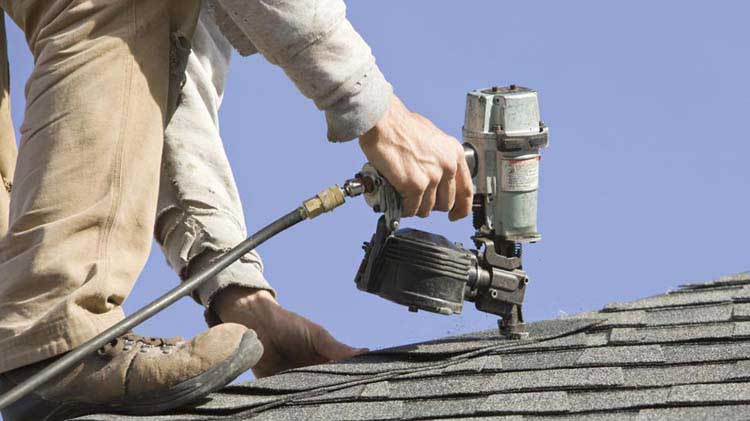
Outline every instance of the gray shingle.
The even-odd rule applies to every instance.
[[[523,350],[527,351],[536,350],[567,349],[565,348],[581,348],[589,345],[589,339],[587,333],[577,333],[565,336],[534,343],[530,343],[511,348],[507,350],[503,350],[504,353],[515,352]]]
[[[734,323],[734,329],[733,333],[735,337],[742,337],[746,338],[750,337],[750,322],[746,321],[742,321]]]
[[[403,355],[444,356],[456,355],[467,352],[474,351],[498,345],[501,340],[482,340],[470,339],[462,340],[452,339],[444,342],[427,342],[373,351],[374,354],[385,355]]]
[[[308,419],[311,421],[328,421],[332,420],[347,421],[392,420],[398,420],[402,418],[404,411],[404,406],[402,401],[389,401],[387,402],[356,402],[325,404],[318,406],[316,411],[308,418],[298,418],[301,419]]]
[[[600,327],[623,326],[644,326],[646,323],[646,310],[634,310],[632,311],[619,311],[607,313],[601,313],[597,312],[592,314],[597,314],[606,321]]]
[[[683,363],[720,361],[726,361],[744,359],[750,359],[750,342],[738,342],[736,343],[693,344],[689,345],[674,345],[662,346],[662,350],[665,358],[665,362],[670,364]]]
[[[589,348],[584,351],[576,363],[579,365],[628,365],[664,362],[665,358],[659,345],[646,345],[644,346],[625,346],[594,348]]]
[[[745,285],[750,284],[750,272],[742,272],[740,273],[723,276],[711,282],[691,283],[680,285],[680,288],[685,289],[701,289],[714,288],[724,286]]]
[[[312,418],[317,410],[317,407],[311,406],[297,406],[291,407],[287,406],[283,406],[263,412],[251,420],[256,421],[291,421],[308,420]],[[228,419],[244,419],[231,416],[227,416]]]
[[[741,383],[694,384],[690,385],[680,385],[672,387],[668,397],[668,403],[700,404],[717,403],[727,403],[731,402],[738,403],[745,403],[750,402],[750,383]]]
[[[734,368],[735,366],[735,371],[730,378],[732,380],[750,380],[750,361],[746,360],[742,360],[735,363]]]
[[[250,408],[270,402],[279,398],[279,395],[259,395],[231,393],[226,393],[223,392],[211,394],[207,400],[196,407],[201,410],[214,410],[237,409],[241,409]]]
[[[479,414],[545,413],[559,413],[569,411],[570,405],[568,401],[566,392],[557,391],[555,392],[508,393],[491,395],[479,408]]]
[[[591,347],[602,346],[608,344],[609,340],[609,330],[604,332],[598,332],[590,333],[586,334],[586,344]]]
[[[740,405],[738,406],[714,406],[692,407],[663,408],[645,409],[640,411],[637,421],[674,421],[697,420],[746,421],[750,412],[750,406],[746,405]]]
[[[582,388],[615,386],[623,383],[623,376],[622,369],[618,367],[598,367],[596,368],[566,369],[558,369],[499,373],[494,376],[489,388],[494,391],[524,390],[554,388]]]
[[[744,321],[750,320],[750,303],[738,303],[733,305],[733,314],[732,316],[733,320]]]
[[[624,383],[622,369],[618,367],[597,367],[593,368],[563,369],[508,372],[500,372],[493,375],[485,375],[438,377],[395,381],[391,383],[391,397],[399,399],[479,395],[500,392],[522,391],[538,389],[557,388],[565,389],[578,388],[608,387]]]
[[[194,420],[215,416],[233,419],[273,420],[454,419],[531,421],[535,420],[555,420],[750,419],[750,364],[750,275],[742,274],[629,303],[608,305],[605,312],[590,312],[559,319],[527,324],[530,340],[510,340],[499,336],[495,329],[378,351],[346,361],[303,368],[241,385],[229,387],[197,406],[167,416],[147,418],[161,421]],[[88,420],[134,420],[143,418],[95,416]],[[273,403],[281,405],[270,409],[263,404]]]
[[[411,379],[419,379],[423,378],[441,376],[443,373],[443,368],[435,368],[437,369],[426,370],[411,372],[404,374],[399,374],[394,378],[400,380]]]
[[[390,390],[392,398],[405,399],[446,397],[464,395],[478,395],[487,394],[493,390],[488,390],[489,384],[494,376],[490,375],[476,375],[474,376],[432,377],[393,381]]]
[[[535,421],[539,420],[550,421],[635,421],[638,415],[637,411],[617,411],[605,413],[600,412],[587,414],[581,414],[577,413],[563,416],[524,416],[522,421]]]
[[[530,323],[526,325],[529,336],[527,340],[511,340],[501,337],[497,330],[492,330],[442,339],[438,341],[432,341],[374,351],[370,355],[403,355],[407,354],[415,356],[449,356],[495,346],[511,349],[533,349],[560,346],[573,346],[568,342],[577,341],[577,345],[585,345],[585,338],[583,334],[573,339],[571,333],[584,330],[602,322],[601,320],[593,319],[559,319],[547,321]]]
[[[574,350],[553,351],[543,352],[521,353],[509,353],[503,355],[504,368],[508,370],[525,370],[542,369],[559,368],[574,367],[585,350],[579,349]]]
[[[732,317],[733,304],[729,303],[715,305],[691,306],[653,310],[646,312],[645,319],[645,323],[650,326],[666,325],[689,324],[730,321]]]
[[[641,326],[646,324],[646,310],[634,310],[632,311],[620,311],[604,313],[598,312],[590,312],[584,313],[580,316],[587,318],[601,318],[604,322],[599,327],[624,326]],[[578,317],[577,315],[571,317]]]
[[[365,385],[358,385],[356,386],[340,389],[325,393],[322,393],[318,395],[309,396],[295,399],[294,402],[317,403],[343,401],[348,401],[357,400],[365,389]]]
[[[254,391],[273,392],[290,392],[308,390],[331,385],[354,381],[362,377],[322,373],[296,372],[287,372],[278,375],[259,379],[236,386],[234,388],[245,388],[245,393]]]
[[[678,306],[731,302],[734,299],[747,299],[750,295],[750,289],[742,286],[734,286],[714,289],[687,290],[677,291],[666,294],[654,296],[631,302],[623,303],[612,303],[605,306],[603,311],[631,310]]]
[[[682,326],[666,327],[632,328],[613,328],[610,335],[610,343],[615,344],[634,344],[663,343],[689,341],[695,341],[709,339],[717,339],[732,338],[735,333],[735,323],[730,322],[726,323],[704,324]]]
[[[543,321],[531,323],[527,323],[526,327],[529,334],[529,339],[543,339],[569,335],[573,333],[586,330],[602,322],[600,319],[592,318],[594,319],[573,319],[569,320],[561,319]]]
[[[474,414],[477,410],[485,401],[485,397],[477,398],[465,398],[443,399],[419,400],[405,401],[404,414],[404,419],[428,419],[448,417],[469,416]]]
[[[496,416],[484,417],[480,416],[474,417],[446,418],[447,420],[454,421],[486,421],[490,420],[495,421],[527,421],[528,418],[518,415],[513,415],[509,416]]]
[[[596,329],[614,327],[630,327],[655,326],[717,322],[721,322],[733,320],[733,307],[735,314],[743,315],[750,321],[750,304],[733,304],[729,302],[724,303],[695,306],[668,307],[645,310],[625,310],[600,313],[596,312],[583,313],[581,317],[592,318],[599,316],[605,321]]]
[[[624,386],[629,387],[641,387],[664,386],[695,383],[722,382],[733,378],[737,371],[734,363],[722,364],[683,365],[673,366],[624,368]]]
[[[442,374],[468,373],[477,373],[482,372],[486,367],[488,371],[497,371],[502,369],[502,359],[501,355],[486,355],[470,359],[457,364],[446,367],[442,370]]]
[[[591,411],[606,411],[618,409],[638,408],[662,404],[666,402],[669,392],[669,388],[633,390],[608,390],[591,392],[569,393],[568,397],[572,411],[580,412]]]
[[[304,367],[294,370],[297,372],[310,372],[340,374],[372,374],[388,372],[398,370],[418,368],[430,364],[428,362],[410,359],[408,355],[404,355],[402,359],[381,355],[366,354],[347,360],[331,363]]]
[[[385,398],[389,397],[390,393],[390,387],[388,381],[382,381],[380,382],[367,384],[362,391],[360,397],[368,399],[381,398]]]
[[[147,417],[139,416],[120,415],[110,414],[94,414],[75,418],[76,421],[142,421],[147,418],[150,421],[206,421],[206,415],[194,414],[175,414],[155,415]],[[279,420],[283,421],[287,420]]]

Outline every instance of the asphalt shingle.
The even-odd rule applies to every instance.
[[[479,408],[479,414],[485,414],[522,413],[558,413],[570,411],[570,405],[566,392],[559,391],[550,392],[513,393],[499,394],[491,395]]]
[[[620,365],[624,366],[640,364],[664,362],[664,357],[660,345],[647,345],[645,346],[621,346],[611,347],[589,348],[585,350],[576,362],[579,365]]]
[[[511,340],[500,337],[495,329],[381,350],[346,361],[307,367],[224,389],[191,408],[150,419],[166,421],[208,419],[297,420],[421,420],[446,419],[522,421],[537,420],[619,420],[748,419],[750,412],[750,272],[726,277],[704,284],[691,284],[669,293],[628,303],[612,303],[601,310],[528,324],[529,339]],[[81,420],[134,420],[143,418],[96,415]]]
[[[570,402],[571,409],[577,412],[600,411],[606,411],[635,408],[649,407],[664,404],[667,400],[669,393],[669,388],[651,388],[649,389],[640,389],[610,390],[589,392],[569,393],[568,398]]]
[[[698,383],[723,382],[732,379],[738,372],[735,363],[724,363],[720,364],[681,365],[673,366],[664,366],[628,368],[624,368],[624,386],[631,387],[648,387]]]
[[[408,420],[411,419],[430,419],[450,417],[461,417],[474,415],[479,407],[485,402],[487,398],[483,397],[477,398],[460,398],[444,399],[414,400],[406,401],[404,411],[404,418]]]
[[[576,363],[585,350],[576,348],[575,350],[569,350],[525,353],[509,353],[502,356],[504,367],[508,370],[532,370],[557,368],[574,367]]]
[[[648,409],[641,410],[636,421],[674,421],[697,420],[745,421],[747,420],[750,409],[749,405],[733,405],[729,406],[713,406],[691,407],[672,407]]]
[[[650,344],[648,343],[660,344],[674,342],[692,342],[710,339],[717,340],[721,339],[732,338],[736,333],[736,323],[732,322],[725,323],[703,324],[680,326],[637,328],[613,328],[610,335],[610,343],[617,344]]]
[[[670,364],[705,362],[738,360],[750,358],[750,342],[739,342],[729,343],[723,342],[721,343],[698,344],[666,345],[661,347],[665,358],[665,363]]]
[[[750,403],[750,383],[742,382],[744,383],[724,383],[678,385],[671,388],[668,398],[668,403],[698,404],[721,403],[727,403],[731,402],[740,403]]]
[[[712,289],[688,290],[676,291],[666,294],[654,296],[632,302],[624,303],[612,303],[605,306],[603,311],[633,310],[695,305],[702,304],[709,304],[728,303],[734,300],[745,300],[750,297],[750,289],[743,286],[731,286]]]
[[[313,421],[327,421],[331,420],[350,421],[401,420],[404,410],[403,401],[394,401],[387,404],[375,402],[357,402],[326,404],[320,405],[314,413],[308,418],[298,418]]]

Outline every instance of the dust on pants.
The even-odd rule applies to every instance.
[[[7,230],[8,226],[10,199],[10,195],[17,152],[16,149],[14,128],[11,120],[10,111],[10,97],[9,68],[7,58],[7,42],[4,23],[4,14],[0,10],[0,238],[4,235]]]
[[[0,373],[63,353],[93,337],[123,318],[122,302],[129,293],[149,254],[158,193],[164,125],[177,97],[173,88],[181,83],[173,76],[176,59],[172,46],[174,39],[190,40],[199,9],[199,1],[100,0],[80,1],[64,0],[0,1],[0,6],[25,33],[36,64],[26,86],[26,108],[10,200],[9,227],[0,244]]]

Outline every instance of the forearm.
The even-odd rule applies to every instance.
[[[328,125],[328,138],[333,141],[342,141],[354,139],[370,129],[385,113],[389,106],[392,89],[379,70],[369,47],[346,19],[346,9],[342,0],[215,0],[216,6],[227,11],[226,16],[231,16],[234,24],[269,61],[280,66],[294,82],[303,94],[313,100],[318,108],[325,112]]]

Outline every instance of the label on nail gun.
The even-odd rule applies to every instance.
[[[530,159],[501,159],[501,191],[512,192],[531,191],[539,189],[538,188],[539,155]]]

